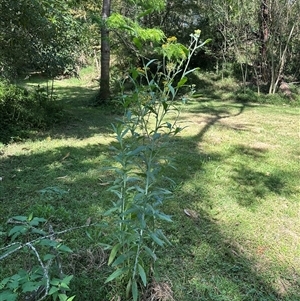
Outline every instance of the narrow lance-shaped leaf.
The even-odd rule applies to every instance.
[[[124,254],[122,254],[112,263],[112,267],[118,266],[119,265],[123,263],[123,262],[129,257]]]
[[[157,59],[153,59],[151,60],[147,63],[145,67],[147,68],[148,67],[154,62],[158,60]]]
[[[129,297],[131,289],[132,283],[132,279],[130,278],[126,287],[126,298],[130,299],[129,298]]]
[[[25,216],[15,216],[11,218],[14,220],[23,222],[27,221],[27,217]]]
[[[173,98],[174,98],[176,93],[175,94],[175,90],[171,84],[169,84],[167,85],[171,93]]]
[[[181,87],[187,82],[188,78],[186,77],[185,77],[181,78],[181,79],[177,84],[177,88],[180,88]]]
[[[118,269],[115,271],[106,279],[105,283],[107,283],[119,277],[128,271],[128,268],[121,268],[123,269]]]
[[[154,242],[158,244],[160,246],[164,246],[164,242],[159,238],[158,237],[155,233],[150,233],[150,237],[152,238]]]
[[[117,254],[117,253],[121,247],[121,245],[120,244],[116,244],[111,251],[108,262],[108,265],[110,265],[114,260]]]
[[[146,287],[147,283],[147,280],[145,271],[143,267],[139,264],[138,265],[138,269],[140,277],[142,280],[144,286]]]
[[[132,283],[132,296],[134,301],[137,301],[138,299],[138,293],[137,284],[136,280],[133,280]]]
[[[57,249],[60,251],[70,253],[74,252],[68,247],[65,245],[61,244],[59,245],[58,245]]]
[[[197,70],[199,70],[198,66],[197,68],[192,69],[186,72],[185,71],[185,75],[189,75],[188,74],[193,72]]]
[[[143,246],[144,249],[148,255],[152,257],[155,262],[157,260],[157,256],[156,255],[149,247],[145,246]]]
[[[159,219],[170,222],[172,222],[172,220],[170,216],[165,214],[161,212],[157,212],[156,215]]]

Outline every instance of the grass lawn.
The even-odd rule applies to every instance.
[[[160,250],[157,271],[159,280],[172,290],[173,299],[177,301],[211,300],[216,301],[243,301],[300,300],[300,116],[299,108],[287,105],[274,105],[235,102],[234,92],[224,90],[224,83],[209,91],[200,90],[198,97],[182,106],[179,122],[187,128],[172,140],[168,152],[175,160],[177,169],[167,173],[177,183],[170,187],[174,193],[173,198],[164,204],[164,211],[172,216],[173,222],[164,224],[163,228],[173,245]],[[89,217],[94,222],[101,221],[103,211],[109,208],[113,195],[107,192],[107,182],[112,177],[102,167],[112,164],[112,154],[109,147],[114,140],[110,124],[118,117],[108,109],[88,106],[88,101],[95,91],[96,83],[91,81],[92,76],[88,72],[83,74],[81,80],[70,79],[56,82],[55,87],[71,116],[63,123],[46,132],[36,133],[28,140],[0,146],[0,227],[1,235],[0,246],[6,244],[7,219],[12,216],[33,214],[47,219],[56,230],[83,225]],[[76,294],[76,300],[111,300],[118,290],[109,284],[104,286],[104,281],[111,271],[106,267],[107,255],[98,245],[106,234],[96,227],[89,229],[90,238],[82,230],[66,234],[61,239],[75,251],[64,262],[65,272],[73,274],[72,295]],[[1,262],[0,278],[13,270],[12,258]],[[158,297],[152,300],[168,300]],[[167,292],[160,288],[167,298]]]

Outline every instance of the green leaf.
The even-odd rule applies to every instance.
[[[69,275],[65,277],[61,282],[61,284],[64,284],[69,285],[70,281],[73,279],[73,275]]]
[[[17,300],[18,294],[14,293],[9,290],[5,290],[5,291],[0,292],[0,300],[3,301],[13,301]]]
[[[120,191],[110,188],[107,190],[115,194],[120,200],[122,197],[122,193]],[[111,215],[109,214],[111,213],[119,209],[120,208],[112,208],[110,209],[104,213],[104,217],[105,216]]]
[[[138,147],[132,151],[128,153],[128,155],[135,156],[144,151],[147,147],[145,146],[140,146]]]
[[[72,301],[75,297],[75,295],[70,297],[66,300],[68,301]]]
[[[34,217],[34,218],[30,220],[29,224],[32,226],[37,226],[40,224],[38,223],[43,223],[47,221],[46,219],[37,217]]]
[[[182,131],[182,128],[180,127],[176,127],[175,132],[174,130],[174,135],[175,135]]]
[[[166,101],[162,101],[162,103],[164,110],[165,114],[167,111],[169,106],[167,102]],[[167,124],[169,123],[167,122],[166,122]]]
[[[8,235],[11,236],[14,234],[15,234],[14,237],[15,239],[18,235],[23,234],[26,232],[27,232],[28,228],[28,227],[24,225],[20,225],[18,226],[14,226],[10,231]]]
[[[51,285],[55,286],[59,286],[61,281],[60,279],[54,278],[53,278],[50,282]]]
[[[176,93],[175,94],[175,90],[171,84],[169,84],[167,85],[171,93],[173,98],[174,98]]]
[[[73,251],[68,247],[65,245],[61,244],[57,246],[57,248],[58,250],[63,252],[72,253]]]
[[[184,74],[185,76],[189,74],[190,73],[194,72],[195,71],[200,69],[197,67],[195,68],[194,68],[188,71]]]
[[[49,295],[51,295],[57,293],[59,290],[59,288],[55,286],[52,286],[49,291],[48,294]]]
[[[3,279],[0,283],[0,289],[2,290],[6,285],[9,281],[10,279],[10,277],[7,277]]]
[[[114,267],[124,262],[128,257],[127,255],[123,254],[122,254],[113,262],[112,267]]]
[[[23,222],[27,221],[27,217],[25,216],[15,216],[11,218],[14,219],[14,220]]]
[[[110,209],[103,213],[103,216],[107,216],[112,215],[110,214],[116,211],[120,209],[118,207],[114,207]]]
[[[33,212],[31,213],[30,214],[27,219],[28,223],[29,222],[32,220],[33,216]]]
[[[160,137],[161,139],[161,133],[156,133],[152,136],[154,141],[159,139]]]
[[[147,68],[148,67],[154,62],[158,60],[157,59],[153,59],[151,60],[147,63],[145,67]]]
[[[153,8],[150,8],[145,11],[141,13],[136,17],[139,19],[140,19],[147,15],[151,14],[153,12]]]
[[[60,301],[67,301],[68,298],[66,294],[59,294],[58,296]]]
[[[133,301],[137,301],[138,299],[138,293],[137,284],[136,280],[133,280],[132,285],[132,293]]]
[[[129,299],[130,292],[132,284],[132,279],[130,278],[128,283],[126,287],[126,298]]]
[[[164,234],[162,230],[160,229],[159,228],[156,232],[161,238],[165,240],[166,243],[167,241],[167,244],[172,245],[172,244]]]
[[[43,240],[42,238],[39,242],[40,245],[44,246],[53,247],[57,247],[58,244],[59,243],[54,240],[49,239],[45,238]]]
[[[143,246],[143,247],[148,255],[152,257],[154,260],[155,262],[157,260],[157,256],[156,255],[149,247],[145,246]]]
[[[107,250],[111,249],[111,245],[104,243],[99,242],[97,245],[101,247],[102,247],[103,250]]]
[[[91,235],[88,231],[85,231],[85,232],[87,236],[90,240],[94,240],[93,239]]]
[[[119,277],[128,271],[128,268],[121,268],[123,269],[118,269],[111,274],[106,280],[105,283],[107,283]]]
[[[48,234],[44,231],[40,229],[32,228],[31,231],[31,233],[36,234],[45,235]]]
[[[20,284],[19,282],[20,278],[19,280],[20,276],[18,279],[12,279],[13,278],[12,276],[11,280],[8,284],[7,286],[11,289],[14,290],[18,288]],[[16,276],[15,274],[14,276]]]
[[[156,112],[155,109],[151,106],[147,105],[146,108],[155,115],[158,116],[157,110]]]
[[[163,246],[164,244],[164,242],[159,238],[158,237],[155,233],[150,233],[150,237],[152,238],[154,242],[158,244],[159,246]]]
[[[35,291],[36,290],[41,286],[41,282],[33,282],[27,281],[29,282],[25,282],[22,286],[22,289],[24,293],[29,292]]]
[[[129,128],[125,128],[127,129],[124,129],[120,136],[120,138],[124,138],[124,136],[128,133],[130,129]]]
[[[157,212],[156,216],[160,219],[165,221],[172,222],[171,216],[165,214],[160,212]]]
[[[142,44],[139,38],[135,37],[134,36],[133,41],[134,45],[140,50],[142,49]],[[136,75],[135,79],[134,77],[133,77],[135,81],[137,77]]]
[[[63,282],[62,282],[60,286],[60,288],[65,290],[69,290],[69,285]]]
[[[63,280],[60,281],[60,286],[59,284],[60,288],[61,288],[65,290],[69,290],[69,288],[70,290],[69,285],[73,277],[73,275],[68,275],[70,276],[66,276]]]
[[[186,77],[182,77],[181,79],[177,84],[177,88],[180,88],[181,87],[187,82],[188,78]]]
[[[138,268],[139,274],[142,280],[144,286],[146,287],[147,283],[147,280],[145,271],[143,267],[139,264],[138,263]]]
[[[116,257],[117,253],[119,250],[121,246],[120,244],[116,244],[111,251],[108,262],[108,266],[109,265],[113,262],[115,257]]]
[[[133,68],[131,71],[131,75],[133,80],[135,81],[138,77],[139,75],[139,71],[138,73],[137,69]],[[134,42],[138,43],[139,39],[138,38],[134,38],[137,40]]]

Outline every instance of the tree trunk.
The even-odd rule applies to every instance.
[[[271,83],[273,84],[269,87],[273,86],[272,87],[272,91],[270,87],[270,89],[269,93],[275,94],[277,87],[282,76],[282,73],[284,69],[286,60],[286,55],[291,38],[292,38],[293,32],[295,28],[295,24],[293,24],[293,25],[290,32],[284,49],[282,54],[280,58],[278,74],[277,72],[276,77],[277,75],[276,81]]]
[[[101,39],[101,58],[100,63],[101,61],[100,82],[100,89],[98,97],[98,104],[103,103],[108,101],[110,97],[110,89],[109,85],[110,79],[110,50],[109,35],[109,31],[107,27],[107,19],[110,15],[111,0],[103,0],[102,15]]]
[[[261,57],[260,64],[260,69],[261,75],[263,82],[267,82],[269,81],[269,77],[267,65],[267,44],[269,37],[269,15],[270,13],[268,5],[267,0],[261,0],[260,13],[259,21],[260,25],[260,53]]]

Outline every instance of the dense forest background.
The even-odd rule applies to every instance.
[[[41,72],[49,77],[53,77],[64,74],[73,75],[83,65],[91,62],[100,65],[101,36],[106,32],[100,30],[105,26],[110,30],[109,41],[114,75],[120,74],[122,69],[138,64],[141,57],[153,58],[155,43],[165,37],[176,36],[180,43],[187,44],[191,33],[200,28],[202,40],[210,38],[212,42],[194,56],[193,65],[198,67],[236,76],[246,84],[250,82],[265,93],[275,93],[282,80],[289,82],[299,81],[300,73],[300,63],[299,2],[288,0],[243,1],[239,0],[197,1],[116,1],[83,1],[67,0],[63,1],[49,0],[37,1],[33,0],[15,1],[1,0],[0,20],[1,24],[0,72],[2,78],[14,78],[29,75],[35,72]],[[158,37],[144,29],[160,29],[165,35]],[[107,15],[111,16],[109,21],[103,21]],[[103,14],[103,10],[106,6],[108,14]],[[138,46],[140,42],[144,43],[142,48]]]

